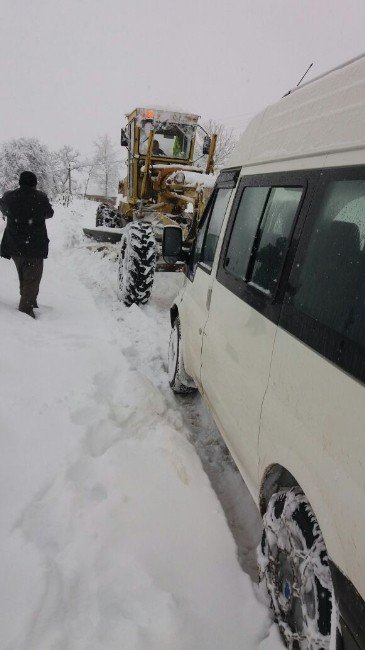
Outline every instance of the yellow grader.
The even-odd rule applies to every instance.
[[[184,247],[188,249],[193,243],[198,223],[214,184],[214,155],[217,136],[209,137],[198,123],[199,115],[173,111],[148,108],[137,108],[127,115],[127,127],[121,130],[121,146],[127,148],[127,175],[119,184],[116,209],[103,205],[98,206],[95,230],[85,230],[85,234],[101,240],[121,241],[118,272],[119,296],[126,305],[146,303],[150,297],[155,270],[177,270],[163,262],[159,253],[164,225],[179,225],[183,233]],[[197,166],[194,153],[198,128],[204,131],[202,154],[207,159],[204,167]]]

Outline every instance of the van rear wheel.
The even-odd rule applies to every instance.
[[[183,360],[181,341],[181,327],[179,317],[176,317],[171,331],[168,354],[168,373],[170,386],[175,393],[184,394],[193,393],[197,391],[197,389],[193,381],[186,373]]]
[[[327,553],[322,534],[312,509],[306,497],[298,487],[279,491],[271,497],[264,518],[264,529],[261,544],[258,550],[260,580],[265,583],[271,600],[271,605],[282,636],[288,648],[295,650],[329,650],[336,636],[336,612],[332,610],[334,601],[333,596],[333,588]]]

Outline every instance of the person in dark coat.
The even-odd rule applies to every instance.
[[[53,216],[54,212],[46,194],[36,189],[37,181],[36,175],[28,170],[20,173],[19,188],[12,191],[6,191],[0,201],[0,209],[7,219],[7,223],[3,236],[0,249],[1,256],[9,259],[13,258],[19,276],[20,296],[19,310],[35,318],[34,310],[37,306],[37,298],[43,270],[43,261],[48,255],[48,246],[49,242],[45,220]]]

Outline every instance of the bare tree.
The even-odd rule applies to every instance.
[[[211,119],[202,123],[202,125],[209,136],[217,133],[217,142],[215,154],[215,166],[217,170],[223,167],[227,159],[232,152],[237,142],[237,138],[235,137],[233,129]],[[200,156],[203,138],[199,137],[197,145],[197,152]]]
[[[84,190],[83,194],[85,200],[86,197],[88,188],[90,181],[94,175],[95,174],[96,162],[94,159],[89,160],[87,159],[83,161],[82,166],[84,182]]]
[[[60,150],[54,153],[55,167],[55,180],[58,186],[59,194],[64,195],[67,205],[77,187],[73,174],[74,171],[78,171],[82,165],[80,158],[80,152],[69,145],[64,145]]]
[[[121,161],[117,159],[116,149],[109,136],[105,134],[98,139],[94,144],[95,149],[93,177],[100,185],[103,188],[104,196],[108,197],[111,187],[116,188],[118,176],[118,166]]]

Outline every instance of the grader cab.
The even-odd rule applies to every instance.
[[[121,249],[119,260],[119,297],[128,305],[133,303],[144,304],[150,296],[155,268],[159,270],[170,270],[159,255],[160,243],[164,226],[173,224],[181,227],[185,247],[189,248],[193,242],[198,224],[214,183],[214,155],[216,143],[216,135],[209,137],[198,123],[199,115],[151,108],[137,108],[127,115],[127,126],[121,130],[121,146],[127,149],[127,172],[125,178],[119,182],[117,204],[114,210],[102,205],[98,207],[96,224],[99,229],[107,226],[111,238],[110,228],[120,229]],[[198,128],[203,130],[201,158],[207,159],[204,167],[198,166],[195,156],[197,134]],[[115,236],[108,241],[116,241],[119,236]]]
[[[202,153],[209,156],[205,168],[194,166],[194,156],[197,132],[199,115],[152,109],[137,108],[127,116],[127,128],[121,130],[121,145],[127,147],[128,154],[127,165],[127,177],[119,184],[119,192],[121,196],[121,202],[117,208],[128,222],[137,213],[154,212],[160,223],[181,222],[191,227],[199,219],[207,198],[206,180],[203,174],[211,174],[213,170],[213,160],[216,138],[205,135]]]

